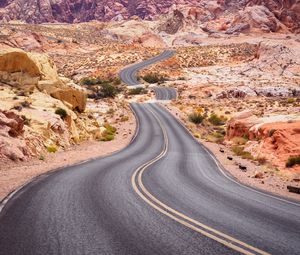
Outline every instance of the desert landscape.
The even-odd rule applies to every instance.
[[[133,103],[157,103],[173,115],[216,159],[220,167],[235,180],[243,185],[296,201],[300,201],[300,195],[294,192],[300,189],[300,1],[250,0],[222,0],[200,1],[187,0],[149,1],[132,0],[126,1],[82,1],[6,0],[0,3],[0,200],[40,175],[109,155],[126,149],[139,131],[139,122],[132,108]],[[168,50],[174,50],[174,56],[144,68],[137,73],[137,79],[142,86],[136,88],[127,86],[118,74],[126,67],[149,59]],[[177,98],[170,100],[156,100],[155,87],[176,89]]]

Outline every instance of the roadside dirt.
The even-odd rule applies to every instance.
[[[13,162],[10,160],[4,160],[0,161],[0,201],[11,192],[29,181],[33,178],[44,173],[60,168],[79,163],[84,161],[93,159],[98,157],[105,156],[118,151],[126,147],[130,142],[134,135],[136,127],[135,119],[132,113],[131,113],[127,122],[120,122],[120,124],[116,125],[118,132],[114,140],[109,142],[92,141],[88,141],[81,144],[72,146],[65,151],[61,151],[56,153],[47,154],[44,160],[35,159],[31,158],[23,162]]]

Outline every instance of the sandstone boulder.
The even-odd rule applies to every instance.
[[[31,89],[38,88],[39,90],[48,94],[71,105],[72,109],[76,109],[81,112],[85,110],[86,104],[86,95],[84,90],[67,79],[59,77],[56,68],[54,64],[47,55],[32,53],[27,53],[19,49],[10,48],[0,50],[0,81],[11,85]]]

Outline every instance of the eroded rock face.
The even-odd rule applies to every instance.
[[[250,111],[246,111],[238,114],[229,121],[227,127],[227,139],[230,140],[235,137],[248,137],[249,139],[245,146],[245,150],[251,152],[252,156],[257,157],[264,157],[278,167],[285,168],[285,164],[289,157],[300,155],[300,120],[299,116],[285,115],[277,115],[259,118]],[[300,166],[294,168],[300,170]]]
[[[65,79],[59,77],[54,63],[46,55],[34,53],[27,53],[19,49],[10,48],[8,49],[4,49],[0,51],[0,81],[18,87],[26,88],[30,90],[37,88],[41,91],[45,92],[56,98],[69,104],[72,109],[76,109],[81,112],[85,110],[86,104],[86,95],[83,89],[73,83],[69,80],[64,78]]]
[[[13,160],[24,160],[25,156],[29,154],[29,151],[27,150],[25,142],[17,138],[17,137],[22,135],[24,132],[24,120],[13,112],[7,111],[0,111],[0,157],[3,156],[9,158]]]
[[[135,15],[145,19],[151,19],[157,14],[166,13],[173,4],[197,4],[197,1],[193,0],[168,0],[164,1],[156,0],[152,1],[136,0],[121,1],[121,0],[114,1],[110,0],[74,0],[57,1],[51,0],[10,0],[0,5],[0,19],[6,21],[19,19],[31,23],[54,22],[65,22],[70,23],[77,22],[81,22],[93,20],[100,20],[102,21],[127,19]]]

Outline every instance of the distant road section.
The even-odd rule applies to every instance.
[[[129,66],[121,71],[119,75],[122,81],[128,85],[129,86],[136,86],[141,85],[137,79],[137,72],[151,65],[161,61],[165,60],[174,56],[175,52],[175,51],[170,50],[166,50],[161,54],[159,55],[139,63]]]

